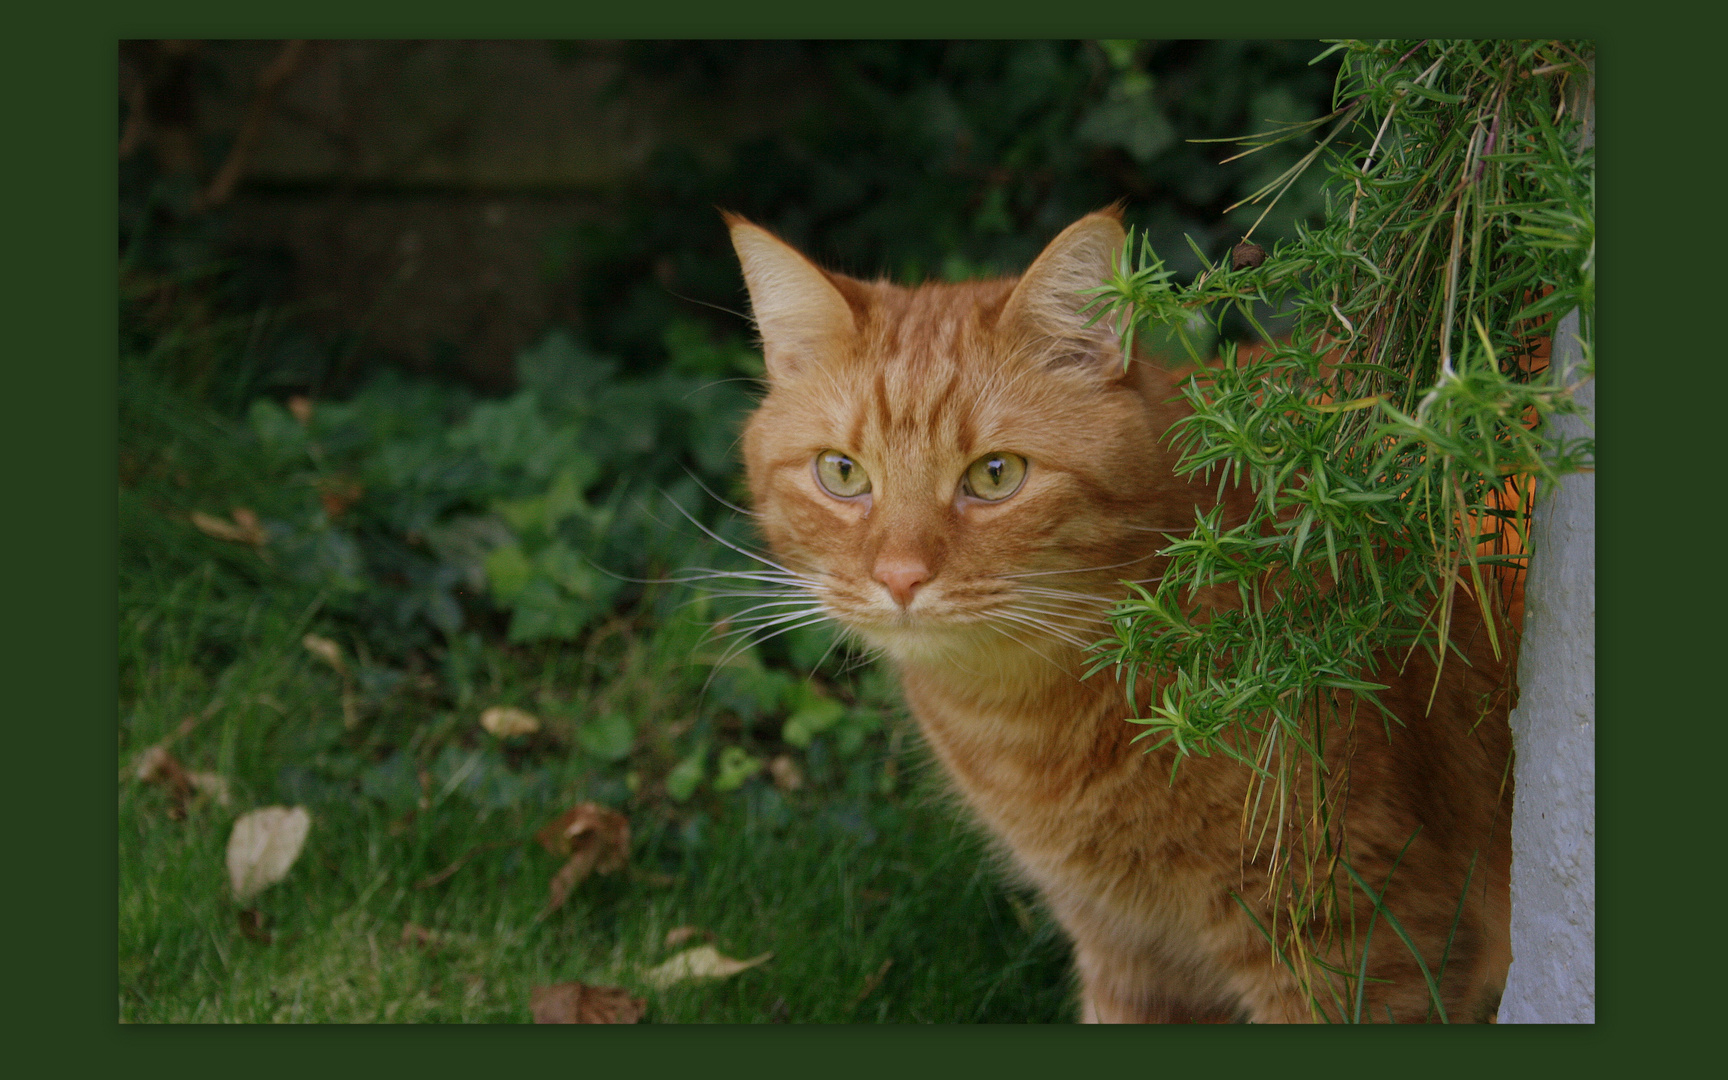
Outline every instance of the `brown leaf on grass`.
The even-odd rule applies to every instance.
[[[340,673],[346,674],[346,665],[340,645],[332,639],[309,633],[302,638],[303,647],[310,653],[328,664]]]
[[[493,706],[483,711],[480,718],[481,726],[488,732],[496,737],[503,738],[534,734],[541,727],[538,718],[522,709],[510,706]]]
[[[230,805],[231,799],[227,778],[215,772],[190,772],[170,753],[165,742],[147,748],[134,759],[133,776],[140,782],[164,785],[170,797],[169,815],[175,820],[182,820],[194,795],[204,795],[224,807]]]
[[[711,942],[713,938],[713,934],[693,925],[682,925],[669,930],[664,941],[664,947],[673,948],[699,935]]]
[[[776,786],[783,792],[794,792],[804,787],[804,778],[801,770],[795,761],[788,755],[782,754],[773,759],[769,765],[769,772]]]
[[[303,807],[270,806],[250,812],[235,821],[226,850],[226,864],[235,898],[244,902],[285,877],[303,849],[310,825],[310,816]]]
[[[773,957],[772,951],[747,960],[740,960],[724,956],[713,945],[703,945],[675,955],[660,965],[643,971],[640,976],[644,982],[658,989],[664,989],[680,982],[702,979],[726,978],[764,963]]]
[[[191,788],[189,776],[174,756],[163,745],[159,744],[150,747],[139,753],[134,764],[134,775],[137,780],[148,783],[171,783],[182,782],[186,787]]]
[[[287,402],[287,408],[297,422],[304,426],[310,423],[314,409],[313,403],[310,398],[304,395],[292,395]]]
[[[639,1021],[645,1012],[645,999],[633,997],[623,988],[590,985],[575,981],[531,988],[530,1005],[533,1021],[538,1024],[633,1024]]]
[[[235,508],[231,513],[232,521],[226,521],[215,516],[196,511],[190,514],[191,523],[200,531],[213,538],[229,542],[244,543],[259,548],[265,547],[268,537],[256,514],[248,508]]]
[[[555,874],[549,883],[547,903],[542,915],[548,915],[560,908],[567,900],[572,891],[595,869],[594,859],[589,852],[579,852],[572,855]]]
[[[565,857],[590,847],[600,847],[608,855],[607,866],[596,866],[602,873],[622,867],[627,855],[630,836],[629,821],[623,814],[594,802],[590,801],[578,804],[541,828],[535,835],[537,841],[553,856]]]
[[[548,902],[543,914],[549,914],[562,906],[574,888],[591,873],[611,873],[623,868],[627,863],[630,839],[629,821],[624,815],[593,802],[584,802],[550,822],[536,833],[536,839],[547,851],[567,860],[549,883]]]
[[[169,796],[169,816],[175,820],[183,819],[197,783],[165,746],[155,745],[140,753],[135,761],[134,776],[139,782],[160,784],[166,788]]]

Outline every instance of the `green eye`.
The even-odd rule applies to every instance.
[[[1014,494],[1021,486],[1027,473],[1029,463],[1022,457],[1013,453],[998,452],[985,455],[968,467],[963,483],[966,494],[988,501],[1000,501]]]
[[[831,494],[843,498],[861,495],[871,490],[871,484],[866,471],[849,456],[836,450],[825,450],[818,454],[815,461],[816,475],[822,487]]]

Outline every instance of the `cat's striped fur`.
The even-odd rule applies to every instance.
[[[766,231],[729,216],[763,343],[769,387],[742,440],[755,510],[779,567],[771,576],[814,615],[831,617],[890,659],[921,730],[965,801],[997,838],[1073,939],[1085,1020],[1174,1022],[1242,1017],[1262,1023],[1341,1016],[1322,993],[1319,1010],[1232,896],[1242,897],[1267,927],[1284,918],[1267,892],[1267,850],[1244,831],[1247,770],[1221,756],[1188,760],[1171,783],[1169,750],[1148,754],[1131,740],[1152,684],[1133,705],[1107,674],[1085,679],[1086,646],[1107,634],[1102,616],[1128,579],[1155,579],[1165,533],[1185,530],[1218,493],[1177,478],[1163,435],[1180,415],[1173,377],[1151,363],[1124,363],[1108,326],[1087,327],[1079,291],[1099,284],[1124,237],[1117,214],[1105,211],[1077,221],[1019,278],[904,288],[825,272]],[[1432,669],[1419,658],[1379,671],[1383,700],[1407,725],[1387,735],[1374,717],[1335,737],[1326,754],[1346,822],[1352,866],[1376,887],[1404,851],[1385,900],[1435,971],[1454,927],[1441,995],[1452,1019],[1485,1018],[1507,968],[1508,742],[1501,688],[1504,669],[1470,625],[1467,604],[1457,632],[1472,664],[1450,663],[1431,710]],[[1412,954],[1383,923],[1374,938],[1364,1002],[1372,1020],[1430,1018],[1429,993]],[[981,455],[1005,450],[1029,462],[1022,488],[996,503],[969,496],[961,478]],[[811,464],[821,451],[842,451],[871,477],[868,494],[842,499],[827,492]]]

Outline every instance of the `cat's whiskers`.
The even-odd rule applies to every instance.
[[[783,614],[751,623],[734,631],[729,631],[721,637],[737,634],[738,638],[713,665],[714,670],[724,667],[744,652],[773,638],[792,631],[826,622],[833,622],[833,617],[824,609],[818,608]],[[773,631],[766,634],[758,632],[768,629]]]
[[[987,620],[981,624],[1008,639],[1016,645],[1048,662],[1051,666],[1059,671],[1066,672],[1068,669],[1044,652],[1018,637],[993,621]]]
[[[1099,611],[1080,612],[1069,610],[1049,608],[1030,603],[1015,604],[1013,610],[1051,620],[1065,629],[1077,633],[1089,627],[1100,628],[1108,625],[1108,620],[1104,613]]]
[[[722,537],[684,509],[682,505],[667,497],[678,512],[710,539],[754,561],[767,566],[776,571],[794,578],[802,576],[795,571],[763,555]]]
[[[1002,609],[992,614],[997,618],[1005,619],[1035,631],[1042,635],[1079,649],[1085,649],[1088,644],[1076,635],[1032,613],[1009,609]]]
[[[1081,594],[1067,595],[1026,591],[1013,594],[1020,602],[1054,611],[1060,610],[1088,619],[1101,618],[1114,601],[1105,597]]]
[[[735,634],[747,636],[757,631],[768,629],[815,616],[831,617],[825,608],[807,605],[790,611],[767,612],[748,619],[731,619],[724,635],[731,636]]]
[[[742,610],[725,614],[708,628],[711,635],[725,636],[760,626],[767,620],[800,613],[814,613],[826,610],[815,598],[801,594],[783,594],[767,599]]]
[[[760,514],[755,511],[741,507],[720,496],[709,487],[698,474],[686,466],[684,470],[691,480],[707,494],[712,499],[738,515],[748,518],[760,518]],[[710,386],[735,380],[720,380],[715,383],[709,384]]]
[[[749,625],[765,618],[787,613],[785,609],[816,610],[823,609],[819,602],[808,596],[786,596],[778,599],[766,600],[729,615],[725,621],[732,625]]]
[[[1148,554],[1124,561],[1106,565],[1008,573],[994,575],[1002,579],[1020,579],[1032,577],[1063,575],[1079,575],[1115,569],[1140,563],[1156,557],[1155,553]]]

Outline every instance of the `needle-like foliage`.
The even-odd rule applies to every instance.
[[[1534,488],[1593,463],[1594,440],[1561,437],[1549,421],[1574,409],[1573,391],[1593,374],[1594,165],[1579,124],[1593,50],[1588,43],[1544,41],[1350,41],[1332,46],[1344,55],[1331,116],[1244,141],[1250,151],[1311,132],[1326,132],[1296,169],[1322,163],[1329,173],[1326,219],[1265,255],[1208,265],[1189,286],[1179,286],[1143,237],[1123,250],[1113,279],[1097,292],[1097,315],[1120,320],[1129,351],[1135,334],[1161,330],[1187,343],[1196,326],[1237,311],[1263,339],[1254,351],[1228,346],[1184,388],[1194,413],[1172,432],[1186,473],[1250,486],[1256,497],[1249,519],[1226,524],[1219,511],[1199,513],[1190,533],[1169,536],[1167,573],[1154,587],[1137,587],[1114,611],[1115,639],[1101,643],[1097,670],[1112,668],[1128,682],[1162,679],[1142,737],[1185,756],[1221,752],[1250,764],[1259,778],[1243,815],[1250,841],[1271,849],[1287,928],[1267,931],[1287,958],[1324,950],[1289,933],[1339,906],[1330,828],[1335,782],[1318,760],[1342,698],[1368,703],[1345,711],[1367,722],[1391,723],[1367,678],[1377,656],[1422,650],[1444,664],[1456,591],[1473,596],[1485,612],[1496,651],[1505,651]],[[1563,376],[1546,359],[1561,316],[1574,311],[1584,362]],[[1199,612],[1195,594],[1205,585],[1234,588],[1239,608]],[[1289,318],[1290,330],[1275,336],[1263,327],[1267,311]],[[1248,201],[1275,196],[1296,179],[1293,169]]]

